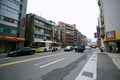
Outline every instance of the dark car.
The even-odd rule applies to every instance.
[[[26,55],[31,54],[31,55],[35,53],[35,49],[30,47],[23,47],[23,48],[13,51],[10,52],[9,51],[8,56],[13,56],[16,57],[14,56]]]
[[[72,46],[68,46],[64,48],[64,51],[73,51],[73,47]]]
[[[75,48],[75,52],[84,52],[85,48],[85,46],[83,45],[79,45]]]

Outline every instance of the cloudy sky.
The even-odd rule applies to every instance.
[[[57,23],[58,25],[58,21],[62,21],[69,24],[76,24],[76,27],[82,34],[87,36],[87,38],[95,39],[94,38],[94,32],[96,32],[96,27],[98,24],[97,20],[99,11],[97,3],[97,0],[28,0],[27,13],[33,13],[43,17],[47,19],[47,20],[51,20]]]

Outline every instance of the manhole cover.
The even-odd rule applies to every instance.
[[[81,74],[84,76],[88,76],[87,77],[93,78],[93,73],[85,71]]]

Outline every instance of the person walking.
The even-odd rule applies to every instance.
[[[113,48],[112,49],[112,45],[110,45],[110,52],[112,52]]]

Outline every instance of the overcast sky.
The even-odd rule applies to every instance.
[[[43,17],[47,19],[47,20],[51,20],[57,23],[58,25],[58,21],[62,21],[69,24],[76,24],[76,27],[82,34],[87,36],[87,38],[89,38],[93,39],[94,37],[94,32],[96,32],[96,26],[98,25],[98,21],[97,20],[99,11],[97,3],[97,0],[28,0],[27,13],[33,13]]]

